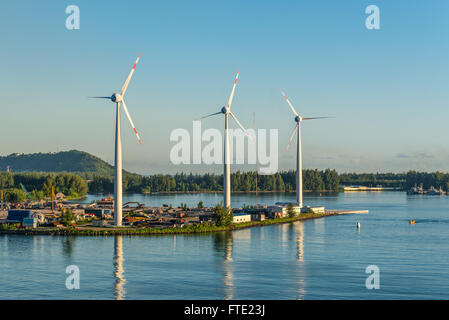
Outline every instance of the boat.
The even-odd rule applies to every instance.
[[[431,186],[429,190],[425,193],[428,195],[443,195],[446,193],[442,190],[441,186],[439,187],[441,188],[437,189],[432,186]]]
[[[416,194],[424,194],[423,184],[422,184],[418,187],[415,185],[414,187],[407,191],[407,194],[411,195]]]

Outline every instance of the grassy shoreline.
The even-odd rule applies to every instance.
[[[340,213],[326,213],[322,214],[304,213],[300,217],[271,219],[260,221],[255,221],[227,226],[223,226],[219,227],[214,225],[206,224],[194,226],[186,226],[182,228],[103,228],[96,227],[91,229],[73,228],[66,228],[62,229],[58,228],[40,229],[26,229],[4,230],[0,230],[0,234],[37,235],[66,236],[104,236],[127,235],[153,235],[176,234],[189,234],[239,230],[240,229],[265,226],[277,224],[281,224],[320,218],[337,215]]]

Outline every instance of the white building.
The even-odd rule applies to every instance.
[[[233,218],[233,223],[239,223],[250,222],[251,220],[251,214],[247,213],[234,213]]]
[[[325,207],[323,206],[314,207],[310,207],[306,206],[308,207],[304,207],[302,211],[305,212],[313,213],[318,214],[324,214],[325,212]]]
[[[267,207],[269,217],[274,218],[284,218],[288,217],[288,204],[290,203],[277,203],[273,206],[268,206],[268,209]],[[298,206],[293,206],[293,209],[295,213],[295,216],[299,216],[301,212],[301,208]]]

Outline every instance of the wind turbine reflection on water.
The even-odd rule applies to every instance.
[[[115,276],[114,290],[115,300],[123,300],[125,297],[126,291],[124,287],[126,283],[126,279],[124,277],[124,269],[123,264],[124,260],[123,253],[123,237],[119,235],[115,237],[114,242],[114,264],[113,262],[114,270],[114,278]]]

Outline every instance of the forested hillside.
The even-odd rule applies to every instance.
[[[6,156],[0,156],[0,170],[4,171],[8,169],[13,172],[94,172],[100,175],[109,175],[113,174],[113,167],[109,164],[101,159],[86,152],[74,150],[53,153],[13,154]]]

